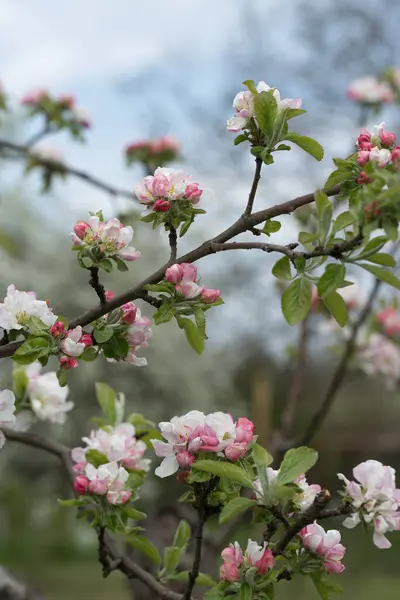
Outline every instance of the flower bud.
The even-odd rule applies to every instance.
[[[127,323],[129,324],[133,324],[135,322],[137,314],[137,307],[132,303],[128,303],[122,306],[123,313],[122,320]]]
[[[231,582],[238,581],[240,578],[240,574],[238,569],[236,565],[234,564],[228,563],[224,563],[220,568],[220,579]]]
[[[383,131],[380,132],[379,136],[382,144],[386,146],[391,146],[396,143],[396,136],[395,134],[391,132],[387,132],[383,130]]]
[[[54,323],[50,329],[50,332],[53,337],[57,337],[62,335],[64,333],[65,329],[65,323],[61,321],[56,321],[58,322]]]
[[[191,183],[187,185],[185,193],[186,198],[190,200],[193,204],[197,204],[199,201],[203,192],[203,190],[199,188],[199,184],[197,183]]]
[[[88,490],[89,485],[89,481],[86,476],[82,475],[78,475],[75,479],[74,484],[73,486],[76,493],[80,495],[81,495],[85,494]]]
[[[75,104],[75,100],[74,96],[70,95],[61,95],[58,99],[58,103],[64,108],[71,109],[69,110],[73,109],[73,108]]]
[[[372,180],[372,179],[368,177],[368,176],[365,171],[361,171],[359,178],[357,179],[357,183],[360,184],[367,184],[373,181]]]
[[[367,219],[372,220],[377,217],[381,214],[381,210],[377,201],[375,200],[370,203],[364,206],[363,211]]]
[[[226,458],[233,461],[237,461],[246,453],[247,449],[247,443],[236,443],[230,445],[225,448],[225,454]]]
[[[357,159],[357,163],[361,166],[365,165],[369,160],[370,152],[368,151],[361,150],[358,152]]]
[[[238,419],[236,426],[236,442],[244,442],[248,443],[252,441],[254,435],[254,431],[255,427],[254,423],[245,417],[242,417]]]
[[[115,298],[115,293],[111,291],[107,290],[105,293],[105,297],[108,302],[114,298]]]
[[[153,209],[154,211],[159,212],[167,212],[169,211],[171,207],[171,203],[167,200],[158,199],[154,204]]]
[[[169,282],[176,284],[177,282],[181,280],[184,274],[182,266],[178,264],[174,264],[166,270],[165,275],[165,279]]]
[[[80,239],[84,239],[87,229],[91,229],[88,223],[84,221],[79,221],[75,224],[74,228],[74,232],[76,236]]]
[[[391,154],[392,162],[398,162],[400,159],[400,146],[396,146],[392,152]]]
[[[64,356],[63,355],[60,359],[60,364],[62,368],[67,369],[72,369],[78,367],[79,363],[75,358]]]
[[[83,334],[80,340],[80,343],[82,343],[87,347],[93,346],[93,338],[91,334],[87,333]]]
[[[181,471],[177,473],[176,477],[177,481],[184,483],[190,473],[190,470],[185,470],[187,471]]]
[[[184,468],[190,466],[195,460],[195,456],[191,454],[187,451],[185,449],[185,451],[178,453],[176,456],[177,461],[180,467]]]
[[[89,484],[88,489],[90,493],[97,495],[104,495],[107,491],[107,483],[102,480],[96,479],[94,480],[89,482]]]
[[[221,293],[220,290],[203,288],[203,290],[201,296],[201,301],[208,304],[214,303],[219,298]]]

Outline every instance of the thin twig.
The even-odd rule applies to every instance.
[[[215,237],[203,243],[195,249],[176,259],[175,263],[193,262],[214,253],[216,244],[222,244],[268,219],[284,214],[289,214],[297,209],[314,201],[314,193],[310,193],[252,214],[239,217],[232,225]],[[109,301],[103,306],[94,307],[70,322],[70,328],[74,328],[79,325],[83,327],[104,315],[128,302],[133,301],[138,298],[143,298],[145,285],[159,283],[164,277],[165,271],[171,264],[168,262],[133,288]],[[0,348],[0,358],[12,356],[21,343],[15,342]],[[327,192],[328,197],[337,194],[340,188],[336,186]]]
[[[196,490],[196,506],[198,518],[195,536],[195,551],[192,569],[189,573],[189,580],[187,588],[183,596],[183,600],[190,600],[200,569],[201,558],[203,539],[203,530],[206,520],[206,512],[204,504],[205,493],[200,483]]]
[[[170,263],[174,263],[177,257],[177,233],[175,228],[171,225],[169,227],[169,234],[170,256]]]
[[[113,196],[118,196],[127,198],[131,200],[137,201],[136,197],[133,193],[126,190],[120,189],[105,182],[90,174],[66,164],[62,161],[61,165],[64,172],[90,184]],[[40,157],[39,155],[34,153],[30,147],[13,143],[6,140],[0,139],[0,150],[3,149],[11,150],[16,153],[24,157],[34,156],[36,161],[49,168],[54,168],[54,162]]]
[[[255,170],[252,186],[249,195],[248,201],[245,210],[244,215],[250,215],[252,211],[255,198],[259,182],[261,177],[262,159],[258,157],[255,160],[256,165]]]
[[[38,142],[48,135],[56,131],[51,127],[52,126],[46,125],[43,129],[32,136],[25,142],[25,147],[29,148],[31,147]]]
[[[99,276],[99,269],[96,267],[92,267],[89,269],[91,277],[89,281],[90,286],[94,289],[100,301],[100,303],[103,307],[107,303],[104,286],[100,283]]]
[[[372,310],[373,304],[380,288],[382,281],[377,279],[370,294],[367,302],[358,319],[353,325],[350,336],[346,344],[344,352],[329,385],[322,403],[312,419],[304,435],[298,445],[308,445],[326,418],[334,402],[338,391],[347,373],[351,357],[352,358],[356,345],[356,340],[358,332]]]

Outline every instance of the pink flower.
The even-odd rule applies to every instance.
[[[89,481],[87,477],[83,475],[79,475],[75,478],[74,485],[74,490],[75,490],[77,494],[81,495],[85,494],[88,490],[89,485]]]
[[[50,332],[53,337],[58,337],[64,333],[65,329],[65,323],[61,321],[58,321],[50,328]]]
[[[115,298],[115,293],[109,290],[108,289],[105,293],[105,297],[107,301],[107,302]]]
[[[199,184],[197,183],[190,183],[186,188],[185,194],[187,198],[191,200],[192,204],[197,204],[200,200],[203,190],[199,188]]]
[[[248,449],[248,447],[247,443],[235,443],[226,447],[224,451],[225,457],[230,460],[234,461],[238,461],[241,457],[245,455]]]
[[[90,230],[90,226],[87,222],[83,221],[79,221],[75,224],[74,228],[74,232],[77,237],[82,240],[84,238],[87,231]]]
[[[312,553],[316,554],[322,558],[324,566],[329,573],[342,573],[346,567],[340,562],[343,558],[345,553],[345,547],[340,543],[341,535],[339,531],[335,530],[330,530],[326,532],[319,524],[313,523],[302,529],[299,534],[302,538],[303,546]]]
[[[360,184],[367,184],[372,182],[372,179],[369,177],[368,176],[365,171],[361,171],[359,178],[357,179],[357,183]],[[393,158],[393,154],[392,152],[392,156]]]
[[[194,455],[189,453],[189,452],[185,450],[179,453],[178,453],[176,457],[179,467],[184,468],[189,466],[195,461],[195,457]]]
[[[157,200],[166,200],[170,202],[182,200],[193,204],[197,204],[203,191],[200,189],[199,184],[191,181],[191,177],[182,171],[169,168],[160,168],[155,169],[154,176],[148,176],[143,179],[136,188],[135,193],[141,203],[153,209]]]
[[[248,443],[252,441],[254,436],[254,431],[255,427],[254,423],[245,417],[240,417],[236,424],[236,442],[244,442]]]
[[[165,200],[159,199],[155,201],[153,208],[154,211],[159,212],[167,212],[169,211],[171,207],[171,203],[167,200]]]
[[[129,245],[133,237],[133,230],[131,226],[124,226],[117,218],[112,218],[105,222],[101,220],[98,216],[94,215],[89,218],[87,223],[83,221],[78,222],[74,227],[74,231],[71,235],[74,244],[80,245],[97,251],[99,250],[107,257],[117,256],[126,261],[133,261],[140,258],[140,252]]]
[[[396,162],[400,160],[400,147],[398,146],[396,146],[392,151],[391,156],[392,162]]]
[[[357,145],[359,149],[370,150],[372,147],[371,138],[371,134],[367,129],[363,128],[362,128],[359,135],[357,139]],[[371,147],[363,147],[364,144],[371,144]]]
[[[379,166],[383,167],[387,165],[391,160],[391,151],[387,149],[380,149],[377,147],[373,147],[369,154],[369,160],[377,162]]]
[[[370,151],[366,150],[360,150],[357,155],[357,163],[361,166],[362,166],[369,162],[370,156]]]
[[[274,557],[270,548],[267,548],[267,542],[264,542],[262,546],[258,545],[257,542],[253,541],[249,538],[245,554],[245,558],[247,559],[249,566],[257,568],[257,573],[261,575],[265,575],[274,565],[275,561]]]
[[[377,313],[376,317],[378,322],[382,325],[384,330],[387,335],[391,336],[400,333],[400,315],[394,307],[387,307]]]
[[[380,125],[376,126],[377,132],[382,144],[386,146],[393,146],[396,142],[396,136],[395,134],[391,132],[387,132],[385,129],[385,124],[383,121]]]
[[[82,342],[82,327],[78,326],[74,329],[68,331],[66,338],[62,341],[61,346],[62,351],[67,355],[73,357],[77,357],[81,355],[85,349],[85,343]]]
[[[183,265],[178,264],[174,264],[165,271],[165,279],[170,282],[175,284],[179,282],[183,277],[184,273],[182,266]]]
[[[235,564],[225,563],[220,567],[220,579],[223,580],[231,582],[238,581],[240,578],[240,574],[238,569]]]
[[[31,106],[35,105],[39,103],[44,99],[48,97],[48,95],[47,91],[43,90],[35,90],[28,93],[22,98],[21,103],[23,105],[27,106]]]
[[[80,343],[82,343],[87,347],[93,346],[93,338],[91,334],[87,333],[85,334],[83,334],[80,340]]]
[[[75,368],[79,366],[79,362],[74,358],[72,358],[67,356],[63,356],[58,360],[60,360],[60,364],[62,368],[67,369],[71,369]]]
[[[242,565],[244,561],[243,554],[240,546],[238,542],[235,542],[233,545],[232,543],[221,552],[221,557],[223,558],[224,562],[230,564],[234,564],[238,567]]]
[[[165,277],[167,281],[175,284],[175,290],[184,297],[189,299],[197,297],[202,293],[204,288],[200,286],[196,283],[197,275],[197,267],[191,263],[174,264],[166,270]]]
[[[121,319],[127,323],[132,324],[135,322],[137,314],[137,308],[133,301],[122,306],[123,315]]]
[[[221,294],[220,290],[203,288],[203,290],[201,296],[201,301],[205,303],[210,304],[216,302],[220,296]]]
[[[348,97],[359,102],[370,104],[379,104],[394,101],[395,96],[389,85],[384,82],[379,81],[375,76],[368,76],[356,80],[351,83],[348,88]]]

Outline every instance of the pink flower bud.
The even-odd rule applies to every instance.
[[[369,151],[373,148],[373,144],[370,142],[362,142],[358,144],[359,149],[365,151]]]
[[[151,188],[152,194],[157,197],[163,197],[167,195],[170,187],[170,182],[168,178],[164,174],[160,173],[153,177]]]
[[[82,475],[86,472],[85,471],[87,464],[86,462],[77,462],[73,467],[73,471],[78,474],[81,475]]]
[[[369,160],[370,152],[368,151],[361,150],[358,152],[357,159],[357,163],[361,166],[365,165]]]
[[[110,504],[117,505],[125,504],[131,497],[132,495],[132,491],[128,490],[123,490],[116,495],[110,491],[107,495],[107,499]]]
[[[372,220],[376,218],[381,214],[381,210],[377,201],[375,200],[370,203],[364,206],[363,211],[367,219]]]
[[[225,454],[226,458],[233,461],[238,461],[246,452],[248,447],[246,442],[242,443],[235,443],[230,445],[225,448]]]
[[[74,232],[79,239],[83,239],[85,236],[87,229],[91,229],[88,223],[84,221],[79,221],[75,224],[74,228]]]
[[[74,484],[73,486],[76,493],[80,495],[81,495],[85,494],[88,490],[89,485],[89,481],[86,476],[82,475],[78,475],[75,479]]]
[[[387,146],[391,146],[396,143],[396,136],[395,134],[391,132],[386,132],[382,127],[382,130],[380,130],[379,135],[381,141],[383,145]]]
[[[255,564],[258,574],[264,575],[275,565],[275,560],[272,552],[270,548],[267,548],[264,552],[262,556]]]
[[[180,471],[176,476],[177,481],[184,483],[190,473],[190,470],[185,470],[187,471]]]
[[[122,320],[127,323],[132,324],[135,322],[137,314],[137,307],[132,303],[128,303],[122,306],[123,314]]]
[[[180,467],[184,468],[190,466],[195,460],[195,456],[191,454],[187,451],[185,449],[185,451],[178,453],[176,456],[177,461]]]
[[[159,212],[167,212],[169,211],[171,207],[171,203],[167,200],[158,199],[154,204],[153,209],[154,211]]]
[[[357,179],[357,183],[360,184],[367,184],[373,181],[372,180],[372,179],[368,177],[368,176],[365,171],[361,171],[359,178]]]
[[[240,574],[238,569],[236,565],[229,563],[224,563],[220,568],[220,579],[231,582],[238,581],[240,578]]]
[[[111,291],[107,290],[105,293],[105,297],[108,302],[114,298],[115,298],[115,293]]]
[[[105,481],[96,479],[94,480],[89,482],[88,489],[90,493],[97,495],[104,495],[107,491],[107,484]]]
[[[165,275],[165,279],[170,282],[175,284],[183,278],[184,272],[182,266],[178,264],[174,264],[166,270]]]
[[[58,97],[58,102],[63,108],[67,108],[71,110],[74,106],[75,104],[75,100],[74,96],[70,95],[62,95]]]
[[[79,363],[75,358],[64,356],[63,355],[60,359],[60,364],[62,368],[67,369],[72,369],[78,367]]]
[[[400,160],[400,147],[398,146],[396,146],[392,152],[391,156],[392,160],[392,162],[396,162]]]
[[[201,296],[201,301],[204,303],[210,304],[214,302],[219,298],[221,293],[220,290],[203,288],[203,290]]]
[[[199,188],[199,183],[191,183],[187,185],[185,193],[186,198],[190,200],[193,204],[197,204],[199,201],[203,192],[204,191]]]
[[[87,347],[93,346],[93,339],[91,334],[87,333],[85,334],[83,334],[80,340],[80,343],[82,343]]]
[[[50,332],[53,337],[57,337],[63,334],[65,330],[65,323],[61,321],[56,321],[58,322],[54,323],[50,329]]]
[[[244,442],[248,443],[252,441],[255,427],[254,423],[245,417],[242,417],[238,419],[236,426],[236,442]]]

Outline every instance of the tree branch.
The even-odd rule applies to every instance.
[[[198,518],[195,536],[195,551],[192,569],[189,573],[189,580],[187,588],[183,596],[183,600],[190,600],[196,580],[199,574],[200,568],[202,548],[203,538],[203,530],[206,520],[206,513],[204,503],[205,496],[204,489],[201,485],[197,487],[196,496],[196,506],[198,513]]]
[[[305,205],[314,202],[314,192],[293,199],[285,203],[280,204],[249,215],[243,215],[233,224],[214,238],[205,242],[195,249],[176,259],[175,263],[193,262],[214,253],[216,244],[223,244],[237,235],[241,234],[268,219],[284,214],[288,214]],[[144,289],[144,285],[157,283],[164,278],[165,271],[171,264],[168,262],[133,288],[109,301],[103,306],[94,307],[70,322],[69,327],[74,328],[79,325],[85,326],[104,315],[128,302],[141,298],[149,301]],[[21,343],[16,342],[0,347],[0,358],[12,356]],[[337,194],[340,188],[336,186],[327,192],[328,197]]]
[[[65,173],[75,177],[113,196],[118,196],[127,198],[131,200],[137,201],[136,197],[133,193],[126,190],[120,189],[105,182],[90,174],[76,168],[69,166],[62,162],[61,164]],[[33,153],[30,147],[31,141],[25,146],[13,143],[6,140],[0,139],[0,150],[5,149],[10,150],[24,157],[34,156],[35,160],[43,165],[51,168],[54,167],[54,161],[46,160]]]
[[[169,227],[169,236],[170,254],[170,263],[174,263],[177,257],[177,233],[175,228],[171,225]]]
[[[346,344],[344,352],[329,385],[322,403],[312,419],[304,435],[298,445],[305,445],[309,444],[326,418],[334,402],[337,393],[342,383],[347,372],[350,360],[352,358],[356,344],[357,335],[361,327],[364,323],[372,309],[373,304],[380,288],[382,281],[376,280],[367,302],[358,319],[355,323],[352,328],[351,334]]]
[[[89,269],[91,276],[89,282],[90,286],[94,289],[100,301],[100,303],[103,307],[107,303],[104,286],[100,283],[99,276],[99,269],[96,267],[92,267]]]
[[[261,158],[257,157],[255,160],[256,165],[255,170],[252,186],[249,195],[247,204],[243,215],[250,215],[252,211],[255,198],[258,186],[261,176],[261,170],[263,162]]]

